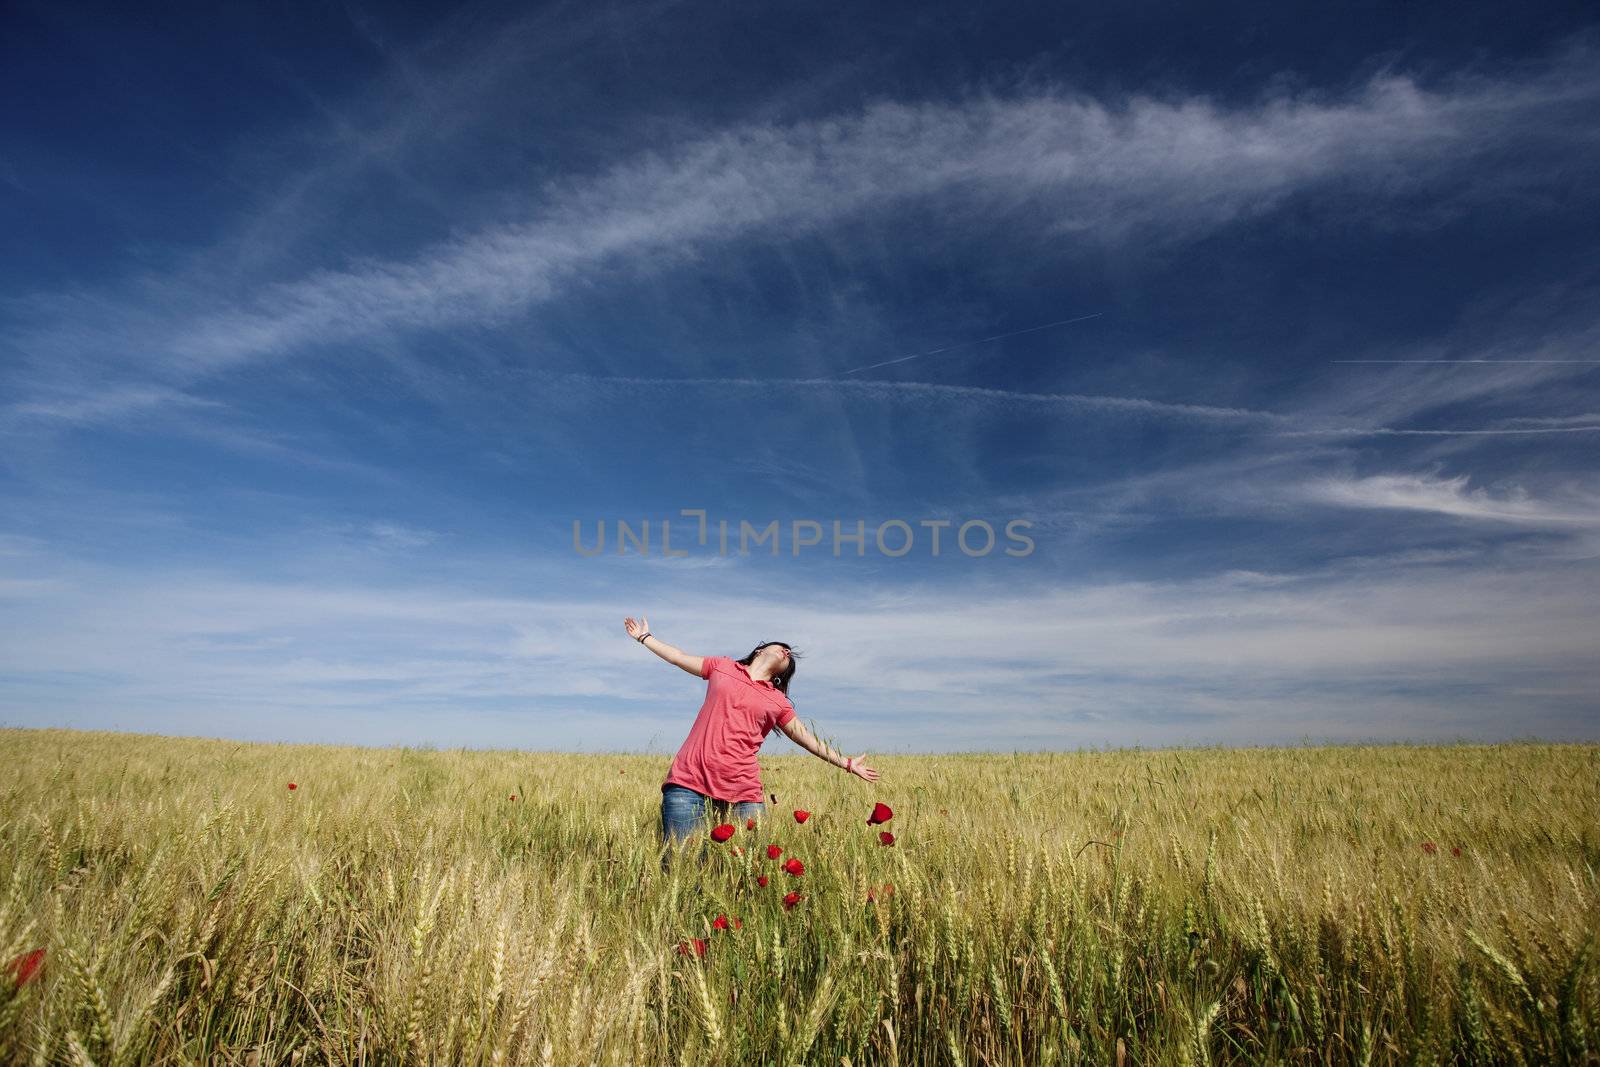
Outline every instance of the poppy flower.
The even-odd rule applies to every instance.
[[[804,864],[796,858],[791,857],[782,864],[782,869],[791,876],[798,877],[804,873]]]
[[[297,789],[297,784],[293,782],[290,782],[287,784],[287,788],[292,791]]]
[[[4,970],[13,976],[15,986],[19,988],[35,977],[42,966],[45,955],[45,948],[38,948],[14,958],[6,963]]]
[[[695,938],[688,941],[680,942],[677,948],[678,955],[693,955],[697,957],[704,957],[707,947],[707,942],[703,939]]]
[[[1423,851],[1427,854],[1432,855],[1437,852],[1437,845],[1431,841],[1422,842]]]
[[[1453,846],[1451,850],[1452,856],[1456,857],[1460,857],[1462,854],[1462,849],[1458,846]]]
[[[769,884],[769,878],[765,875],[761,875],[757,877],[757,885],[764,888]]]
[[[785,910],[792,910],[802,899],[802,894],[793,891],[785,895],[782,902]]]
[[[714,920],[712,924],[712,928],[718,930],[725,930],[729,928],[729,922],[726,914],[719,914]]]
[[[769,844],[766,851],[769,859],[776,859],[781,856],[783,851],[781,847],[775,844]]]
[[[509,794],[508,800],[513,802],[517,800],[517,794]]]
[[[712,839],[720,843],[728,841],[736,831],[735,827],[730,824],[720,824],[712,830],[710,835]]]
[[[868,825],[876,825],[888,822],[893,816],[892,809],[887,805],[879,802],[875,804],[872,813],[867,820]]]
[[[895,837],[890,831],[880,831],[879,836],[880,844],[884,846],[893,846],[895,843]]]
[[[746,823],[746,830],[754,830],[756,825],[756,821],[754,817],[748,817]]]
[[[809,811],[803,810],[796,810],[793,814],[797,823],[803,824],[808,820],[811,814]]]

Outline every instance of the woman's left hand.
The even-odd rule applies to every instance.
[[[880,772],[865,763],[865,753],[860,756],[851,758],[847,769],[852,773],[869,782],[877,781],[880,776]]]

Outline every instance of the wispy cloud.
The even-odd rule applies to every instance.
[[[171,341],[175,357],[202,366],[386,331],[497,318],[552,297],[577,272],[623,257],[672,258],[686,245],[722,241],[770,225],[817,227],[896,200],[957,192],[997,216],[1024,209],[1044,216],[1047,229],[1115,235],[1159,228],[1164,240],[1189,238],[1273,207],[1295,190],[1331,180],[1366,185],[1388,194],[1457,180],[1466,159],[1542,133],[1558,143],[1565,130],[1548,126],[1554,114],[1600,96],[1600,81],[1587,63],[1571,63],[1526,82],[1475,81],[1431,91],[1404,77],[1377,78],[1347,101],[1275,99],[1232,112],[1200,100],[1170,101],[1137,98],[1116,106],[1069,95],[1010,99],[984,97],[959,106],[877,103],[859,115],[783,127],[746,127],[708,136],[673,153],[636,159],[589,180],[550,186],[534,199],[536,221],[486,231],[412,259],[328,272],[273,289],[255,310],[223,312],[182,329]]]
[[[1299,495],[1305,501],[1343,507],[1426,512],[1458,518],[1526,526],[1600,527],[1600,495],[1592,491],[1569,492],[1562,500],[1538,499],[1524,489],[1513,486],[1495,493],[1486,487],[1469,488],[1470,476],[1443,477],[1411,474],[1390,475],[1355,478],[1324,479],[1304,484]]]
[[[1545,414],[1550,403],[1585,404],[1594,401],[1594,366],[1571,362],[1573,357],[1589,355],[1600,345],[1600,320],[1593,311],[1598,292],[1592,280],[1575,278],[1555,288],[1511,289],[1512,296],[1480,301],[1468,309],[1446,334],[1401,346],[1375,347],[1367,353],[1405,361],[1389,365],[1332,367],[1325,373],[1307,377],[1295,407],[1318,420],[1287,431],[1319,436],[1462,437],[1503,435],[1503,431],[1532,429],[1589,432],[1581,419],[1561,423],[1524,420],[1525,413]],[[1446,363],[1415,363],[1413,359],[1445,358]]]
[[[1391,516],[1382,530],[1387,551],[1441,551],[1436,540],[1448,531],[1472,531],[1468,556],[1478,556],[1501,544],[1514,544],[1527,563],[1534,554],[1550,559],[1591,556],[1600,524],[1600,486],[1586,473],[1559,473],[1568,468],[1559,459],[1552,468],[1490,478],[1470,472],[1488,465],[1485,457],[1456,456],[1446,469],[1444,461],[1387,456],[1381,473],[1355,473],[1371,463],[1342,442],[1331,443],[1314,436],[1299,436],[1297,447],[1256,448],[1249,441],[1214,456],[1177,459],[1148,469],[1121,470],[1066,486],[1046,486],[1017,493],[989,494],[986,506],[1029,517],[1044,535],[1077,544],[1103,544],[1113,532],[1142,528],[1184,529],[1167,551],[1179,554],[1192,534],[1184,523],[1243,519],[1273,525],[1265,550],[1308,558],[1345,555],[1365,542],[1346,517],[1312,521],[1322,508]],[[1284,440],[1270,429],[1258,441]],[[1538,535],[1538,546],[1527,543],[1528,535]]]
[[[1485,161],[1528,143],[1555,154],[1587,151],[1586,143],[1569,139],[1564,117],[1600,98],[1600,78],[1581,51],[1522,77],[1462,78],[1432,86],[1401,76],[1377,77],[1344,98],[1275,96],[1232,109],[1200,98],[1100,101],[1061,91],[1022,97],[978,96],[958,104],[873,103],[858,113],[786,125],[753,125],[705,134],[669,151],[639,156],[592,176],[564,178],[528,195],[528,220],[492,227],[407,258],[371,261],[264,287],[250,305],[206,308],[204,296],[174,303],[183,317],[152,324],[135,341],[142,358],[183,380],[258,357],[464,322],[489,324],[551,299],[589,270],[661,267],[706,246],[780,226],[789,232],[839,224],[860,212],[959,196],[967,222],[983,216],[985,227],[1026,218],[1028,229],[1109,240],[1184,241],[1270,210],[1298,192],[1320,187],[1359,190],[1366,199],[1473,187],[1486,196],[1500,176]],[[124,350],[126,335],[79,324],[69,336]],[[15,340],[20,346],[59,347],[57,322]]]
[[[626,595],[492,595],[437,584],[259,583],[191,573],[118,574],[77,566],[52,575],[53,583],[15,590],[9,610],[23,621],[0,655],[0,705],[10,721],[31,721],[35,698],[65,674],[76,677],[74,713],[85,725],[115,714],[186,714],[195,732],[270,732],[280,719],[302,732],[307,713],[336,714],[316,736],[360,729],[373,741],[416,737],[456,744],[462,708],[488,715],[500,744],[643,747],[653,732],[666,748],[678,743],[698,700],[698,690],[622,638],[620,619],[642,611],[677,644],[697,654],[719,654],[777,632],[809,652],[796,702],[826,727],[871,747],[955,747],[1183,740],[1283,740],[1460,731],[1494,736],[1492,710],[1533,680],[1564,690],[1600,682],[1584,653],[1599,622],[1600,574],[1591,563],[1563,570],[1476,565],[1453,554],[1411,553],[1308,572],[1235,572],[1163,582],[1052,582],[999,588],[977,581],[944,588],[910,588],[853,581],[814,583],[806,602],[780,602],[787,579],[741,568],[738,594],[705,585],[705,571],[638,567]],[[1578,730],[1569,700],[1536,709],[1548,734]],[[1485,720],[1464,729],[1460,701],[1464,686]],[[1423,682],[1442,687],[1437,705],[1416,694]],[[53,722],[68,714],[58,692],[50,703]],[[610,725],[626,718],[637,732],[622,735]]]
[[[129,385],[113,387],[97,393],[61,395],[52,399],[35,398],[12,405],[3,412],[11,420],[26,419],[80,423],[118,420],[164,409],[219,409],[226,406],[218,402],[160,385]]]
[[[366,524],[360,532],[382,549],[401,551],[423,547],[434,542],[439,537],[436,532],[389,521],[377,521]]]

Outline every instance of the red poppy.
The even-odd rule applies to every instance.
[[[1423,851],[1427,854],[1431,855],[1437,853],[1437,845],[1431,841],[1422,842]]]
[[[879,836],[880,844],[884,846],[893,846],[895,843],[895,837],[890,831],[880,831]]]
[[[805,823],[811,814],[809,811],[803,810],[796,810],[793,814],[797,823]]]
[[[514,794],[510,794],[508,798],[511,801],[516,801],[518,795]]]
[[[769,844],[766,851],[769,859],[776,859],[781,856],[783,851],[781,847],[775,844]]]
[[[1462,856],[1462,849],[1458,846],[1453,846],[1451,850],[1452,856],[1457,857]]]
[[[681,943],[677,947],[677,954],[682,955],[693,955],[697,957],[704,957],[707,947],[707,942],[703,939],[695,938]]]
[[[758,886],[765,888],[769,883],[769,878],[765,875],[760,875],[757,879]]]
[[[14,977],[15,986],[19,988],[35,977],[42,966],[45,955],[45,948],[37,948],[14,958],[6,963],[4,970]]]
[[[746,823],[746,830],[754,830],[756,825],[756,821],[754,817],[748,817]]]
[[[798,892],[790,892],[784,897],[782,902],[785,910],[791,910],[802,900],[802,895]]]
[[[887,805],[879,802],[876,803],[872,812],[867,821],[868,825],[876,825],[885,823],[893,817],[892,809]]]
[[[287,788],[292,791],[297,789],[297,784],[293,782],[287,783]]]
[[[736,828],[730,824],[722,824],[712,829],[710,836],[719,843],[728,841],[736,832]]]
[[[791,876],[798,877],[804,873],[804,866],[802,862],[796,858],[791,857],[782,864],[782,869]]]
[[[725,930],[729,928],[729,920],[725,914],[719,914],[714,920],[712,924],[712,928],[718,930]]]

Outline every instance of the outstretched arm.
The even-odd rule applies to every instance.
[[[847,757],[833,749],[814,735],[797,716],[780,727],[791,740],[816,756],[856,775],[869,782],[876,781],[880,775],[878,771],[865,763],[865,753],[860,757]]]
[[[675,647],[660,640],[649,633],[649,624],[643,616],[636,620],[630,617],[625,619],[625,628],[630,637],[637,641],[643,638],[642,643],[653,652],[668,662],[698,677],[702,677],[703,665],[703,657],[690,655]]]

